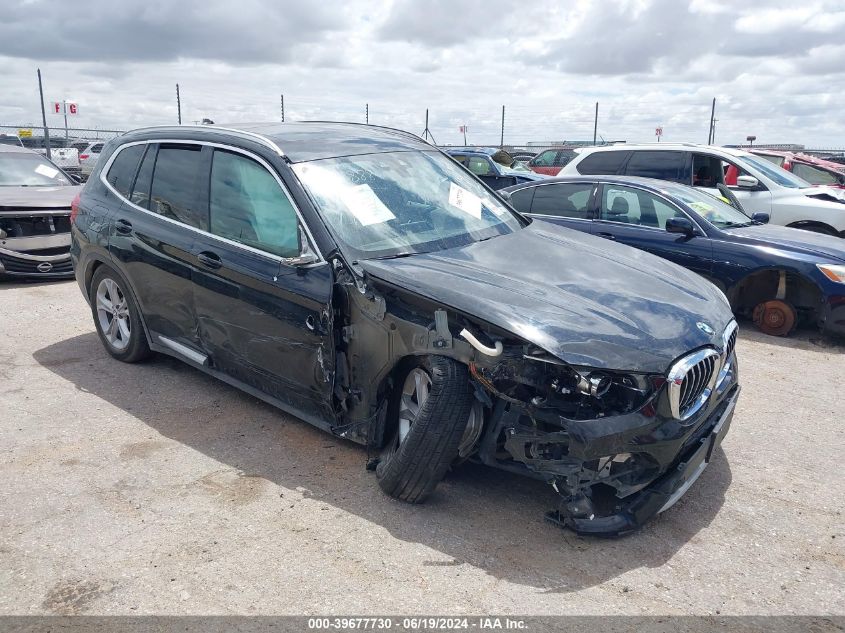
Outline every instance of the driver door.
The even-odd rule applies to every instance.
[[[198,262],[194,286],[194,297],[200,340],[214,368],[267,394],[301,413],[313,415],[323,421],[334,419],[331,403],[334,369],[331,302],[333,279],[330,267],[325,261],[303,266],[292,265],[291,259],[300,254],[304,231],[293,200],[272,167],[255,155],[205,146],[206,171],[205,204],[209,214],[208,234],[197,237],[193,250]]]
[[[725,183],[739,200],[744,210],[749,216],[758,212],[772,214],[772,194],[761,181],[758,189],[749,189],[738,186],[737,178],[743,175],[757,178],[733,162],[722,160],[722,170]],[[713,195],[719,195],[717,190]]]

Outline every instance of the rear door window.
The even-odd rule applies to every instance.
[[[107,182],[124,198],[128,198],[131,186],[137,170],[140,159],[144,151],[145,146],[143,144],[130,146],[120,150],[109,168],[106,178]]]
[[[196,228],[207,229],[207,219],[197,203],[197,179],[201,162],[201,146],[192,144],[160,144],[155,164],[150,197],[150,210],[165,217]]]
[[[625,173],[631,176],[645,177],[684,183],[684,179],[686,163],[686,153],[673,151],[634,151],[626,166]]]
[[[222,150],[215,150],[212,163],[209,194],[210,220],[210,231],[216,235],[283,257],[295,257],[300,253],[298,219],[292,202],[282,189],[274,176],[261,164],[243,155]]]
[[[535,214],[580,219],[589,219],[589,202],[594,185],[590,183],[562,183],[558,184],[541,185],[536,187],[531,208],[531,213]]]
[[[626,151],[598,151],[588,156],[578,163],[576,168],[579,173],[587,175],[613,175],[617,174],[630,152]]]

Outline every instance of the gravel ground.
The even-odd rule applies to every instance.
[[[126,365],[108,358],[94,331],[91,316],[74,281],[39,285],[0,284],[0,610],[0,614],[404,614],[408,613],[623,614],[845,614],[845,522],[842,515],[845,481],[842,473],[845,346],[815,341],[809,332],[788,340],[765,337],[743,323],[738,345],[743,391],[731,430],[716,458],[683,500],[637,534],[614,542],[580,538],[542,522],[543,512],[555,505],[555,493],[542,484],[472,465],[450,475],[427,504],[412,507],[385,497],[365,467],[365,450],[317,430],[170,358],[158,357],[144,364]]]

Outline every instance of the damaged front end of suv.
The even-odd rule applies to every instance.
[[[737,327],[725,305],[719,331],[704,321],[694,328],[697,345],[669,359],[662,368],[657,359],[644,354],[641,369],[629,361],[618,370],[594,357],[593,365],[585,363],[583,333],[574,328],[566,344],[555,349],[556,354],[515,333],[515,329],[542,341],[537,318],[528,318],[533,324],[506,330],[481,319],[492,312],[480,308],[475,314],[419,295],[409,293],[410,278],[401,279],[396,266],[379,265],[363,286],[347,283],[350,321],[344,328],[338,386],[350,424],[339,431],[378,450],[390,442],[399,412],[390,408],[390,395],[402,387],[401,359],[437,354],[466,365],[472,403],[454,463],[470,460],[549,483],[560,496],[560,505],[546,514],[549,521],[583,534],[611,537],[630,533],[675,503],[690,487],[709,462],[728,429],[739,392],[735,347]],[[620,360],[621,350],[593,331],[592,354]],[[412,262],[405,260],[400,268],[410,271]],[[448,267],[442,259],[436,267]]]

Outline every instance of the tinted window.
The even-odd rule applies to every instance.
[[[684,152],[664,151],[634,151],[626,167],[625,173],[628,175],[653,178],[678,182],[683,182],[686,156]]]
[[[131,194],[130,199],[133,203],[149,210],[150,191],[156,154],[157,145],[152,144],[147,146],[145,155],[142,161]]]
[[[210,229],[212,233],[283,257],[295,257],[300,253],[297,215],[294,208],[274,177],[268,170],[255,161],[239,154],[216,150],[213,159],[210,186]]]
[[[512,193],[509,201],[512,207],[521,212],[525,213],[529,213],[531,209],[531,203],[536,187],[526,187]]]
[[[130,189],[136,173],[139,161],[145,148],[145,145],[133,145],[120,150],[109,169],[106,179],[110,185],[124,197],[128,198]]]
[[[170,219],[179,221],[187,225],[204,229],[208,227],[206,217],[196,209],[196,179],[200,162],[201,146],[193,145],[162,144],[159,149],[154,169],[150,199],[150,210]]]
[[[582,174],[601,175],[612,175],[617,173],[623,163],[629,152],[625,151],[599,151],[588,156],[576,165],[577,171]]]
[[[701,154],[694,154],[692,166],[692,185],[697,186],[715,188],[721,180],[722,164],[720,158]]]
[[[544,185],[536,187],[531,209],[531,213],[571,218],[578,218],[587,219],[589,212],[589,201],[594,185],[589,183],[583,184],[564,184]]]
[[[666,220],[671,217],[684,217],[681,212],[665,202],[658,196],[645,191],[617,185],[605,185],[603,191],[600,218],[607,221],[630,224],[655,228],[665,229]]]
[[[101,153],[102,149],[104,145],[103,143],[99,143],[94,145],[90,148],[90,153]]]

